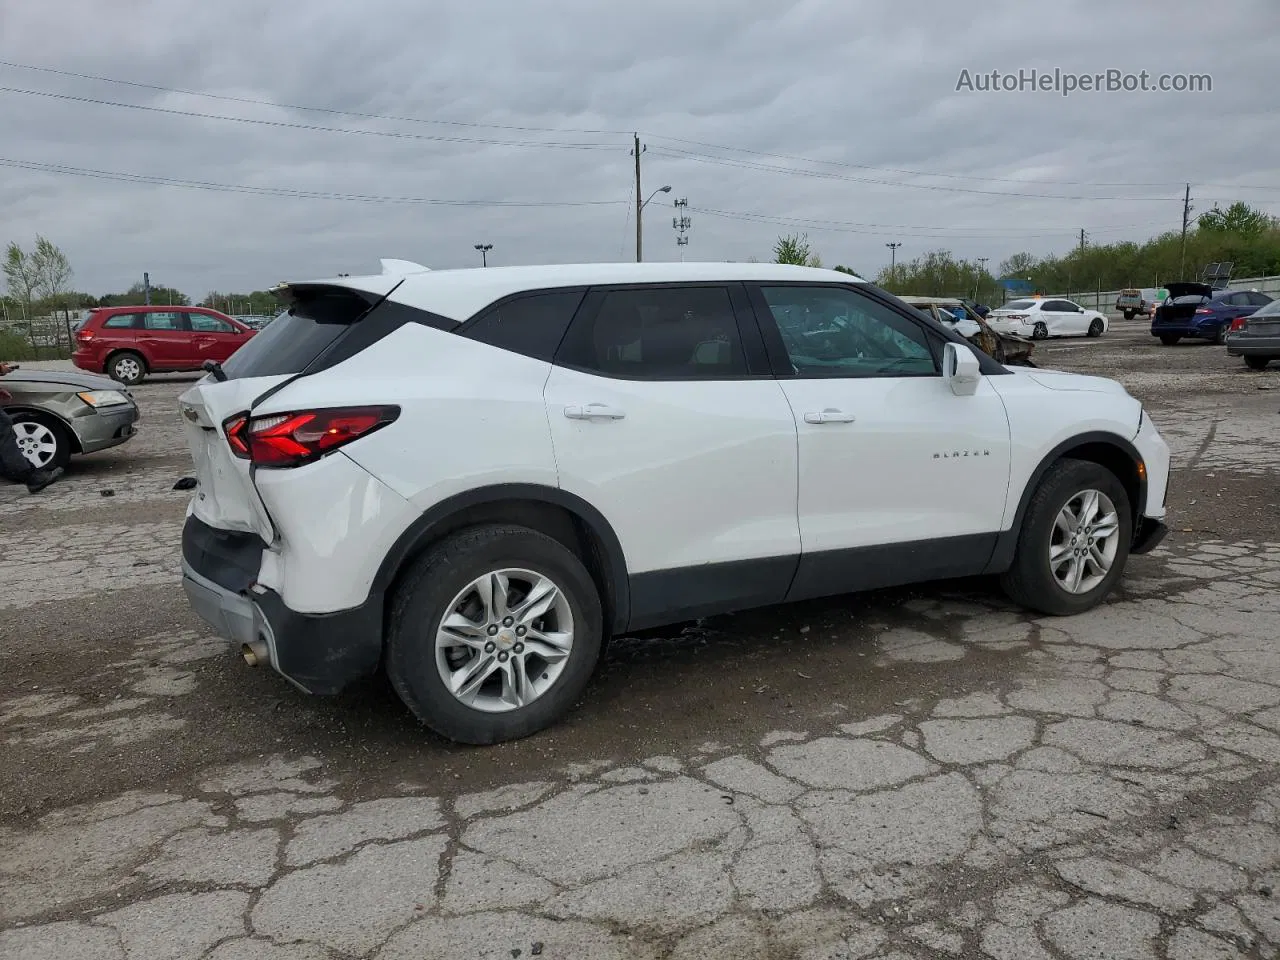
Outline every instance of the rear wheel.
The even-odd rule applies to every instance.
[[[1133,320],[1136,312],[1129,310],[1123,312],[1124,319],[1129,320]]]
[[[1051,466],[1032,497],[1022,524],[1012,567],[1002,576],[1002,586],[1013,601],[1033,610],[1050,615],[1072,615],[1093,608],[1105,598],[1122,575],[1132,538],[1131,507],[1125,489],[1116,476],[1102,466],[1088,461],[1064,459]]]
[[[1160,335],[1160,342],[1166,346],[1173,346],[1180,342],[1182,336],[1166,334],[1164,335]]]
[[[146,363],[142,356],[132,351],[123,351],[111,357],[107,364],[107,373],[114,379],[126,385],[134,385],[141,382],[146,372]]]
[[[1260,371],[1265,369],[1272,358],[1263,356],[1246,356],[1244,359],[1247,367],[1252,370]]]
[[[1048,335],[1047,325],[1043,322],[1036,322],[1034,326],[1032,335],[1033,339],[1040,340],[1046,339]]]
[[[72,441],[66,428],[53,418],[39,414],[18,413],[13,415],[14,429],[20,451],[28,461],[41,470],[65,467],[72,454]]]
[[[489,744],[527,736],[557,721],[580,696],[596,666],[602,646],[603,622],[601,603],[594,582],[578,557],[558,541],[532,530],[513,526],[484,526],[466,530],[433,547],[417,561],[396,594],[389,619],[387,673],[400,698],[424,724],[445,737],[465,743]]]
[[[1219,327],[1214,338],[1213,343],[1220,345],[1224,345],[1226,342],[1228,331],[1228,325],[1225,324]]]
[[[1099,318],[1094,318],[1089,327],[1087,335],[1092,338],[1100,337],[1103,332],[1103,321]]]

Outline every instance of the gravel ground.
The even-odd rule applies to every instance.
[[[160,377],[136,389],[145,413],[138,438],[122,448],[73,462],[65,480],[37,497],[0,487],[0,814],[0,958],[215,958],[688,958],[1218,958],[1276,956],[1280,938],[1280,674],[1280,528],[1276,523],[1280,368],[1257,375],[1212,346],[1158,347],[1138,323],[1117,322],[1106,338],[1041,344],[1041,365],[1115,377],[1143,400],[1175,451],[1169,538],[1153,555],[1132,560],[1122,591],[1100,609],[1073,619],[1039,619],[1014,609],[985,581],[966,581],[827,600],[715,619],[616,642],[584,701],[564,724],[523,742],[476,750],[444,743],[420,729],[382,682],[330,699],[307,698],[270,673],[250,670],[189,613],[176,574],[185,495],[170,489],[190,468],[174,402],[187,377]]]

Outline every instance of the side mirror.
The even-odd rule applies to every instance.
[[[955,395],[960,396],[973,395],[976,391],[981,377],[980,362],[977,356],[969,346],[947,341],[944,346],[943,365],[943,378]]]

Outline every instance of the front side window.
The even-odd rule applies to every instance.
[[[933,375],[938,372],[926,333],[920,327],[880,303],[845,288],[798,286],[765,287],[760,290],[778,327],[785,349],[796,374],[802,377],[885,377]]]
[[[728,290],[718,287],[673,287],[611,291],[604,294],[593,319],[575,323],[555,360],[559,364],[626,379],[723,379],[744,376],[749,372]]]
[[[196,332],[213,333],[234,333],[235,329],[230,323],[212,315],[197,313],[189,313],[188,316],[191,329]]]

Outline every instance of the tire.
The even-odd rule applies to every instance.
[[[1225,345],[1228,331],[1228,325],[1225,324],[1219,327],[1212,342],[1217,345]]]
[[[1123,315],[1125,320],[1133,320],[1135,315],[1135,311],[1124,311]]]
[[[1095,318],[1091,323],[1087,333],[1087,336],[1091,338],[1096,338],[1101,336],[1103,332],[1103,322],[1100,318]]]
[[[1049,334],[1047,329],[1047,325],[1043,322],[1037,322],[1033,328],[1032,339],[1039,340],[1043,340],[1048,338]]]
[[[66,467],[72,454],[73,441],[67,428],[53,417],[36,413],[16,413],[12,417],[19,447],[28,460],[39,469],[46,470]]]
[[[1032,496],[1020,529],[1013,564],[1000,580],[1007,595],[1019,605],[1044,614],[1062,616],[1077,614],[1091,609],[1101,603],[1122,576],[1132,538],[1132,509],[1125,489],[1117,477],[1104,467],[1088,461],[1062,459],[1049,468]],[[1098,542],[1102,544],[1101,555],[1111,557],[1105,573],[1091,560],[1073,558],[1071,544],[1058,524],[1059,515],[1067,508],[1081,505],[1081,497],[1091,491],[1102,494],[1112,505],[1116,518],[1114,533]],[[1086,578],[1076,592],[1067,588],[1057,574],[1068,578],[1078,566]],[[1053,563],[1051,549],[1062,554],[1057,565]]]
[[[1250,370],[1259,371],[1265,370],[1272,358],[1264,356],[1246,356],[1244,359],[1246,365]]]
[[[1164,334],[1159,337],[1161,343],[1165,346],[1172,346],[1178,344],[1182,336],[1169,334]]]
[[[110,377],[126,385],[134,385],[141,382],[147,373],[147,365],[145,359],[138,353],[131,351],[122,351],[113,355],[106,364],[106,371]]]
[[[555,723],[577,702],[595,669],[603,646],[603,613],[597,587],[580,559],[560,542],[523,526],[495,525],[465,529],[428,550],[412,567],[395,593],[389,617],[386,668],[390,682],[405,704],[423,724],[448,739],[469,744],[491,744],[525,737]],[[568,655],[557,663],[542,660],[530,645],[522,652],[518,623],[493,621],[481,613],[480,596],[472,590],[473,583],[499,571],[536,574],[556,585],[559,599],[545,617],[534,618],[526,629],[564,632],[567,623],[572,640]],[[456,610],[478,626],[467,641],[441,651],[436,642],[444,619]],[[446,671],[461,671],[474,664],[486,669],[486,679],[470,693],[471,704],[453,694],[442,675]],[[504,699],[511,688],[506,678],[519,672],[531,686],[553,674],[547,687],[522,706],[512,706]],[[529,592],[515,575],[505,581],[523,594]],[[535,667],[532,678],[516,669],[517,662]]]

